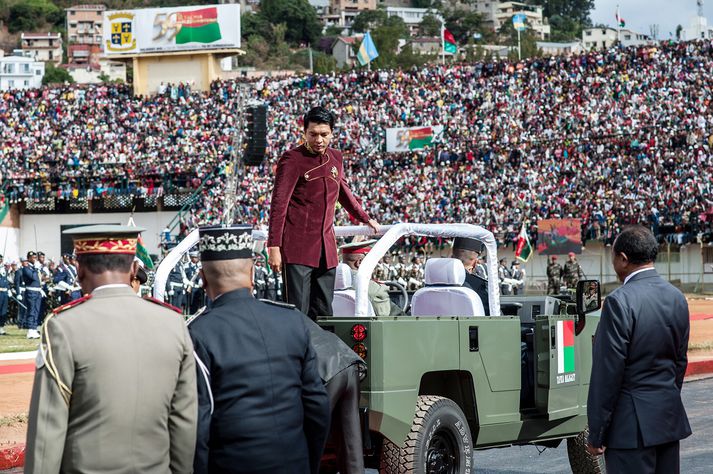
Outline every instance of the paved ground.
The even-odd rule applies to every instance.
[[[713,445],[710,441],[713,437],[713,411],[710,407],[711,397],[713,390],[713,377],[684,384],[683,393],[684,402],[694,434],[681,443],[681,472],[689,474],[710,474],[713,464]],[[482,474],[556,473],[570,473],[566,449],[564,445],[559,448],[545,450],[541,455],[535,446],[503,448],[476,452],[474,457],[475,473]]]

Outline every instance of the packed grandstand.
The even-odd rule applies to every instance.
[[[325,105],[339,114],[335,146],[345,153],[351,187],[378,222],[475,222],[492,230],[504,245],[512,242],[524,222],[533,230],[540,218],[581,218],[583,240],[598,239],[610,242],[624,224],[647,223],[660,238],[681,244],[713,240],[713,82],[713,43],[707,42],[666,42],[651,46],[595,52],[565,57],[537,58],[517,63],[503,61],[453,65],[437,65],[406,71],[354,71],[342,74],[258,80],[252,84],[252,95],[269,106],[268,158],[263,166],[248,169],[238,197],[242,215],[256,225],[267,227],[273,166],[281,153],[301,141],[301,115],[313,105]],[[217,222],[222,214],[225,167],[230,163],[237,105],[237,82],[213,82],[209,95],[192,91],[189,85],[167,85],[154,97],[134,97],[127,85],[68,86],[9,92],[0,95],[0,147],[4,197],[11,203],[49,198],[80,200],[109,195],[158,196],[172,189],[197,189],[209,178],[190,214],[184,217],[185,227]],[[416,125],[444,125],[445,133],[427,150],[396,154],[384,152],[384,128]],[[345,223],[346,213],[339,213],[338,223]]]

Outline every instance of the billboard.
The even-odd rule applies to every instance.
[[[404,128],[386,128],[386,152],[405,152],[417,150],[421,150],[427,146],[431,146],[433,142],[439,139],[443,131],[443,126],[439,126],[412,127]]]
[[[541,255],[561,255],[573,252],[580,255],[582,251],[581,230],[581,223],[580,219],[547,219],[537,221],[538,231],[537,251]]]
[[[185,51],[197,51],[240,47],[240,4],[235,4],[218,5],[111,11],[104,12],[102,47],[107,57],[115,57],[123,55],[131,55]]]

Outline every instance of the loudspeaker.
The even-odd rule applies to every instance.
[[[246,124],[243,160],[246,166],[258,166],[262,164],[265,158],[265,153],[267,145],[267,105],[254,105],[248,107],[245,112]]]

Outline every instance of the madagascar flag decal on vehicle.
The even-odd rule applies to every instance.
[[[558,354],[557,360],[558,366],[558,374],[562,374],[575,372],[575,347],[574,324],[574,320],[569,320],[567,321],[557,321],[556,324],[557,348]]]
[[[218,21],[217,7],[203,9],[177,13],[177,22],[179,30],[175,38],[177,44],[183,44],[192,42],[203,43],[212,43],[222,38]]]

